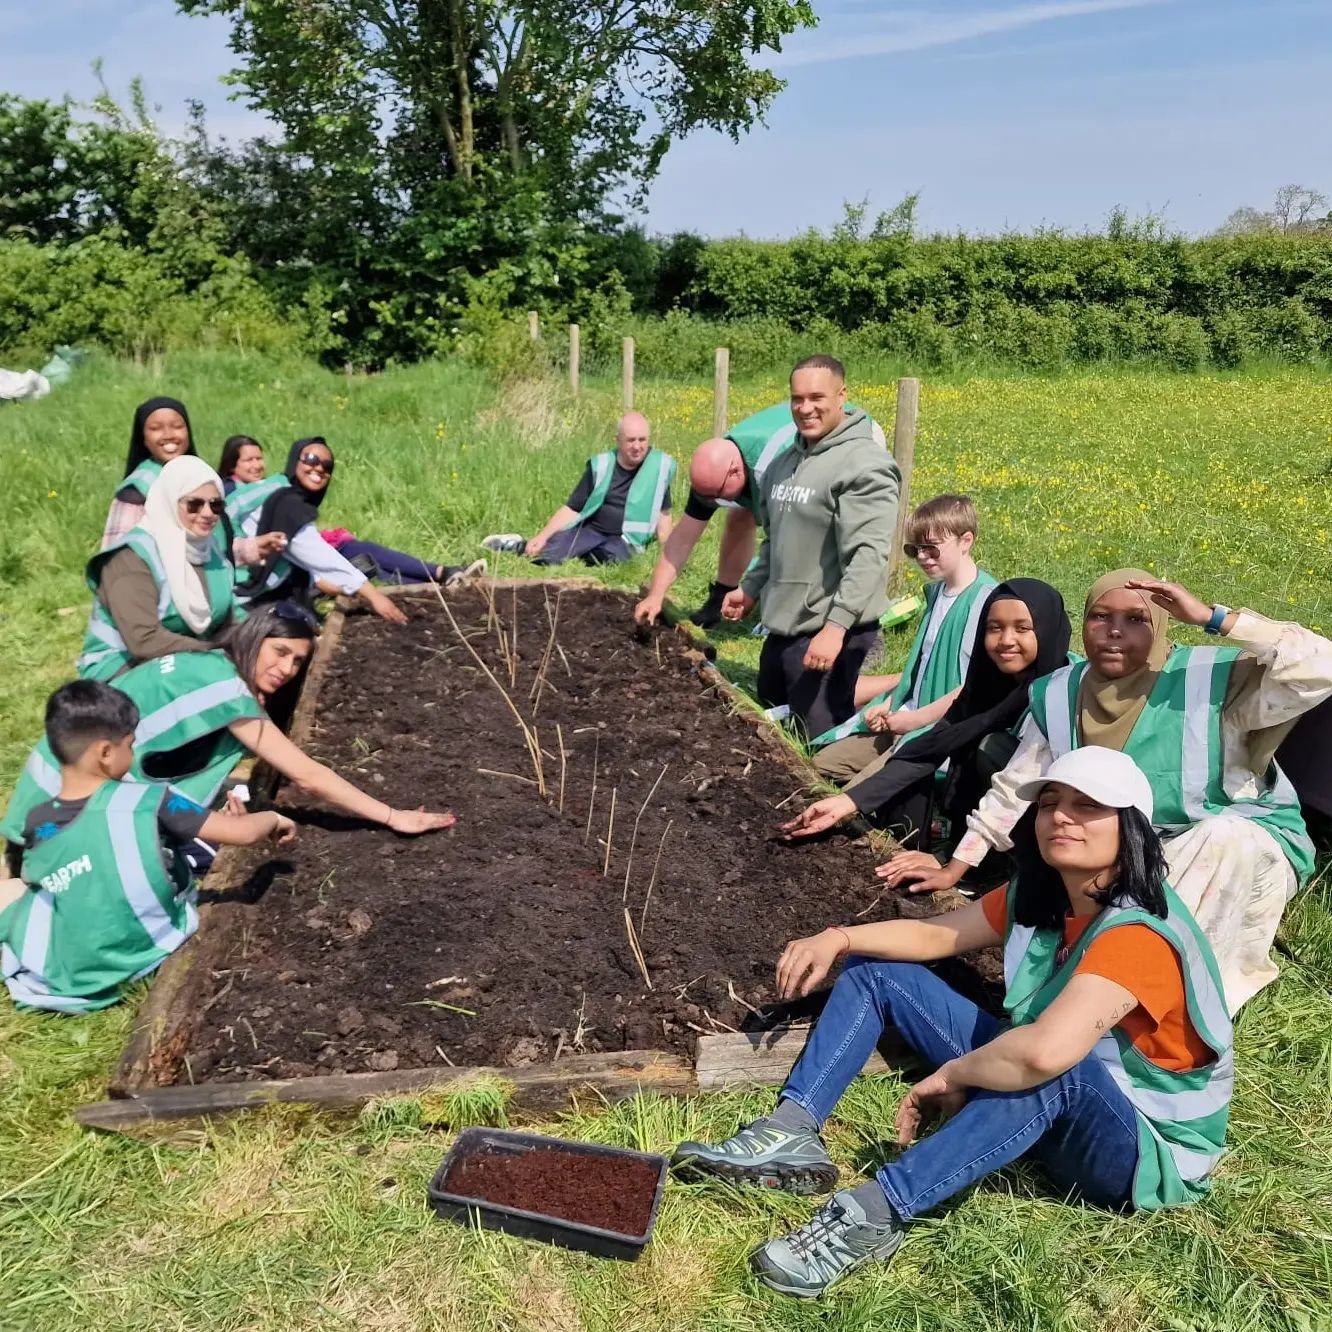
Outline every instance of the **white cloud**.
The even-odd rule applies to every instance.
[[[877,22],[851,35],[841,34],[847,24],[839,22],[837,35],[816,32],[792,39],[786,50],[766,61],[773,67],[786,68],[867,56],[891,54],[957,43],[1052,21],[1115,11],[1167,4],[1173,0],[1047,0],[1004,8],[946,16],[928,12],[900,12],[887,16],[879,15]]]

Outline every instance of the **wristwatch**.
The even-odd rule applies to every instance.
[[[1231,612],[1230,608],[1220,604],[1216,604],[1213,609],[1211,617],[1203,627],[1204,633],[1215,636],[1220,634],[1222,626],[1226,618]]]

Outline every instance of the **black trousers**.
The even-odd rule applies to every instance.
[[[876,645],[881,631],[876,621],[855,625],[847,634],[841,650],[831,669],[826,672],[807,670],[802,662],[813,635],[789,636],[770,633],[764,642],[759,663],[757,690],[760,702],[766,707],[790,706],[793,722],[811,738],[846,720],[855,712],[854,694],[857,679],[866,658]]]

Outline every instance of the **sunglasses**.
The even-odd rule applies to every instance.
[[[906,542],[903,547],[904,552],[909,559],[916,559],[922,555],[930,559],[938,559],[942,543],[916,543]]]
[[[319,623],[315,614],[307,607],[297,602],[290,600],[283,600],[272,604],[275,613],[285,619],[301,621],[313,629],[317,629]]]
[[[192,497],[182,500],[186,511],[189,515],[197,515],[206,507],[215,515],[221,516],[225,510],[225,501],[219,498],[207,499],[196,497]]]
[[[334,473],[335,465],[334,459],[325,459],[322,455],[312,452],[300,454],[298,462],[312,469],[320,471],[330,476]]]

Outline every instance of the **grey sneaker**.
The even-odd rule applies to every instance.
[[[885,1261],[895,1253],[905,1233],[899,1222],[871,1222],[849,1189],[836,1193],[806,1224],[782,1238],[769,1240],[751,1255],[751,1268],[762,1283],[777,1292],[799,1298],[817,1298],[843,1276],[868,1261]]]
[[[486,559],[478,559],[465,566],[444,566],[444,587],[453,588],[462,583],[473,578],[485,576],[488,570],[488,565]]]
[[[730,1182],[786,1191],[805,1197],[825,1193],[837,1185],[838,1172],[818,1135],[808,1131],[793,1132],[760,1120],[717,1145],[694,1142],[680,1143],[673,1156],[673,1164],[687,1172],[717,1176]]]
[[[481,541],[482,547],[498,553],[507,553],[524,554],[527,542],[525,538],[519,533],[503,533],[489,535]]]

